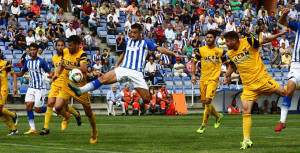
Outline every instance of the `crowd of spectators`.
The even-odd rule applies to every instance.
[[[251,112],[251,114],[280,114],[281,112],[281,108],[276,105],[278,104],[274,101],[271,102],[271,108],[269,105],[269,100],[265,99],[262,103],[260,109],[257,102],[254,102]],[[233,99],[231,105],[229,106],[228,107],[226,111],[230,114],[239,114],[243,111],[236,105],[236,101],[237,100]]]

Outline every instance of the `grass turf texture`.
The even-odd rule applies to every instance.
[[[89,141],[91,134],[91,128],[87,118],[83,116],[83,124],[78,128],[74,117],[70,118],[69,126],[66,131],[61,131],[61,124],[62,118],[53,116],[50,125],[50,135],[40,136],[39,134],[33,135],[24,135],[23,133],[30,129],[25,116],[19,118],[18,134],[13,136],[6,136],[9,131],[8,127],[2,122],[0,130],[0,147],[2,151],[9,152],[161,152],[165,153],[172,152],[182,152],[186,153],[199,152],[220,152],[224,153],[241,152],[239,143],[242,139],[242,115],[225,115],[218,130],[214,128],[215,119],[212,115],[208,122],[206,130],[204,134],[199,134],[195,131],[200,127],[202,120],[202,115],[196,113],[195,115],[177,116],[117,116],[113,117],[103,116],[96,116],[97,124],[99,131],[98,143],[90,145]],[[242,152],[300,152],[300,115],[289,115],[287,121],[287,128],[280,132],[274,132],[275,125],[277,126],[280,115],[252,115],[253,123],[251,134],[251,138],[254,144],[253,148]],[[43,126],[44,116],[35,115],[35,121],[38,134]]]

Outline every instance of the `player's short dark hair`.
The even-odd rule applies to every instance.
[[[33,47],[37,49],[38,51],[38,45],[35,43],[31,43],[30,46],[30,48]]]
[[[136,23],[132,25],[131,24],[131,29],[139,29],[137,30],[142,31],[141,25],[137,23]]]
[[[65,41],[61,39],[60,39],[56,41],[56,45],[54,46],[57,46],[58,42],[63,42],[64,46],[65,45]]]
[[[67,39],[67,41],[68,43],[73,42],[75,44],[80,44],[80,39],[77,35],[73,35],[71,36]]]
[[[209,34],[213,35],[214,38],[216,38],[216,34],[217,35],[215,31],[211,30],[210,30],[206,33],[205,37],[206,36]]]
[[[237,32],[233,31],[231,31],[226,33],[225,32],[224,38],[226,39],[227,38],[239,40],[239,36]]]

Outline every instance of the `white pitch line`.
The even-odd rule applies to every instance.
[[[91,150],[87,149],[73,148],[56,147],[44,146],[31,145],[19,144],[2,143],[1,143],[0,144],[0,145],[13,146],[20,146],[27,147],[42,148],[54,149],[63,150],[69,150],[80,151],[95,152],[101,152],[116,153],[122,153],[120,152],[109,151],[103,150]]]

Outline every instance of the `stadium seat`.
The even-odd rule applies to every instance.
[[[192,89],[192,87],[190,86],[184,86],[184,91],[187,96],[191,96],[193,92]]]
[[[176,85],[181,85],[179,86],[183,85],[182,80],[180,77],[173,77],[174,83]]]
[[[173,86],[166,86],[166,89],[169,91],[173,91]]]
[[[265,64],[265,65],[267,69],[271,69],[272,68],[271,64]]]
[[[6,55],[12,55],[13,54],[11,50],[5,50],[1,52],[3,53],[1,54]]]
[[[107,41],[107,45],[111,46],[115,46],[116,44],[117,43],[115,38],[111,38],[113,39],[109,38]]]
[[[272,63],[268,60],[264,60],[262,61],[266,66],[266,64],[270,64]]]
[[[0,46],[4,46],[4,43],[2,42],[0,42]],[[1,31],[1,27],[0,25],[0,29]]]
[[[285,76],[284,76],[281,78],[283,82],[285,79],[287,82],[288,78]]]
[[[20,94],[26,94],[27,90],[28,90],[28,86],[20,86]]]
[[[184,93],[182,87],[183,86],[175,86],[174,89],[174,93]]]
[[[289,70],[285,68],[284,68],[282,69],[281,70],[282,76],[287,76],[289,72]]]
[[[164,77],[164,80],[167,86],[173,86],[174,85],[173,78],[171,77]]]
[[[3,51],[6,49],[5,46],[0,46],[0,49]]]
[[[190,77],[183,77],[182,80],[185,86],[186,85],[192,85],[192,82]]]
[[[280,70],[276,68],[273,68],[272,71],[275,77],[281,77],[282,75]]]
[[[14,68],[12,68],[14,72],[20,72],[20,68],[12,67]]]
[[[0,25],[0,30],[3,29],[7,30],[5,29],[7,29],[6,26],[2,25]]]
[[[273,77],[273,73],[271,69],[267,69],[268,72],[266,73],[269,75],[272,77]]]
[[[44,23],[46,22],[46,19],[44,18],[39,18],[38,17],[37,22],[41,22],[40,21]]]
[[[8,46],[11,44],[13,44],[13,42],[5,42],[5,48],[8,49]]]
[[[13,55],[11,54],[6,54],[8,55],[4,55],[5,59],[10,60],[14,59]]]
[[[163,78],[161,77],[154,77],[154,84],[157,85],[165,84]]]
[[[106,95],[107,92],[111,90],[110,86],[102,86],[100,87],[101,93]]]

